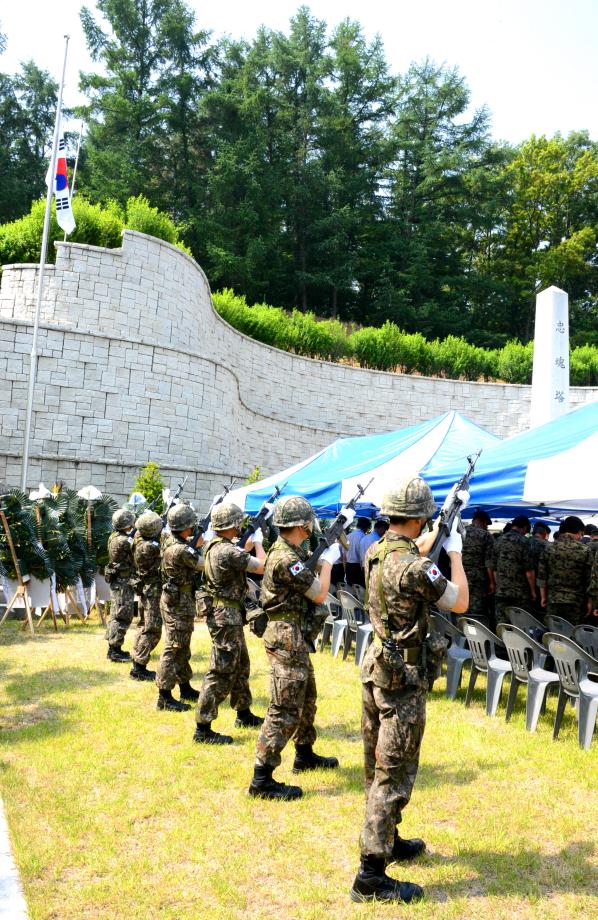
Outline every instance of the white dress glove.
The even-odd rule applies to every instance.
[[[443,546],[447,553],[454,552],[461,553],[463,544],[462,538],[459,530],[460,524],[459,516],[457,516],[454,521],[449,535],[445,540]]]
[[[261,528],[257,528],[250,538],[254,546],[258,544],[262,545],[264,540],[263,534]]]
[[[454,497],[458,498],[461,503],[460,511],[464,510],[470,502],[470,493],[465,489],[457,490],[457,485],[454,485],[445,500],[442,510],[445,511],[449,508],[452,503]]]
[[[340,512],[347,520],[347,524],[345,525],[345,529],[352,523],[356,516],[356,511],[351,508],[342,508]]]
[[[271,503],[266,502],[263,507],[264,507],[268,512],[265,519],[268,520],[270,519],[274,511],[275,505]]]
[[[336,542],[333,544],[324,551],[320,557],[321,562],[328,562],[332,567],[340,560],[341,552],[341,546]]]
[[[203,536],[204,542],[207,543],[214,538],[215,534],[214,530],[212,528],[211,524],[209,524]]]

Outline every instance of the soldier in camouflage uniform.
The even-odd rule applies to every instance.
[[[142,624],[137,634],[132,655],[133,663],[130,675],[133,680],[144,681],[155,680],[156,673],[146,667],[152,652],[159,643],[162,629],[162,619],[160,611],[161,579],[160,561],[161,557],[160,536],[163,526],[162,517],[150,510],[141,514],[137,521],[137,533],[133,543],[133,554],[137,575],[137,591],[142,614]]]
[[[591,524],[587,524],[584,529],[584,533],[587,539],[585,544],[591,552],[594,559],[598,553],[598,526]]]
[[[463,543],[462,559],[469,589],[469,609],[467,615],[480,621],[485,625],[490,626],[490,618],[488,606],[488,595],[493,594],[495,589],[494,568],[494,540],[488,530],[491,520],[488,514],[482,510],[476,510],[473,516],[471,525],[467,527]]]
[[[236,727],[259,727],[264,721],[251,712],[252,697],[249,684],[250,661],[243,629],[245,598],[248,590],[246,572],[262,575],[265,556],[261,531],[257,530],[247,544],[249,552],[238,547],[232,541],[238,538],[244,514],[235,504],[222,502],[211,512],[211,526],[215,534],[204,550],[204,597],[207,601],[207,623],[212,641],[210,666],[202,685],[196,711],[196,729],[193,740],[199,743],[232,744],[232,737],[212,731],[211,724],[217,717],[219,705],[230,695],[232,708],[237,711]],[[256,558],[249,554],[253,546]]]
[[[430,603],[460,613],[468,609],[468,589],[461,559],[462,542],[458,529],[458,519],[444,546],[451,563],[451,581],[447,580],[433,562],[422,554],[432,547],[437,531],[421,536],[426,523],[434,514],[436,507],[431,491],[423,479],[415,474],[399,481],[383,498],[381,513],[389,517],[390,527],[385,536],[368,550],[365,560],[368,611],[374,631],[374,640],[365,657],[361,672],[362,690],[362,731],[364,746],[366,805],[365,821],[360,838],[361,863],[351,891],[352,901],[411,901],[422,897],[422,889],[413,883],[396,881],[385,873],[386,864],[395,861],[413,859],[426,848],[422,839],[400,839],[397,830],[405,807],[409,801],[418,770],[420,748],[425,722],[427,637]],[[458,492],[464,508],[469,498],[468,492]]]
[[[193,546],[188,541],[193,536],[197,520],[195,512],[188,505],[178,504],[169,510],[167,520],[171,533],[162,543],[162,591],[160,601],[160,610],[164,626],[164,644],[156,678],[159,694],[157,705],[158,710],[184,711],[191,708],[183,700],[197,701],[199,694],[190,684],[192,673],[190,664],[191,650],[190,646],[194,625],[195,610],[193,581],[195,575],[203,570],[203,560],[196,549],[201,540],[197,540]],[[180,701],[172,697],[172,689],[178,682],[180,689]]]
[[[269,620],[264,639],[271,670],[270,699],[268,710],[257,741],[254,775],[249,790],[250,795],[263,798],[289,800],[302,796],[300,787],[276,782],[272,776],[273,771],[281,762],[281,752],[293,736],[296,749],[293,771],[297,773],[318,768],[331,769],[339,766],[336,757],[321,757],[312,750],[317,735],[314,725],[317,694],[314,670],[310,658],[310,649],[305,637],[309,632],[310,607],[314,604],[321,604],[328,595],[332,565],[340,559],[340,547],[336,543],[322,554],[320,575],[316,577],[304,564],[310,556],[308,546],[314,523],[314,512],[309,502],[297,495],[280,499],[274,510],[273,524],[280,528],[280,535],[267,554],[261,589],[261,606]],[[355,514],[347,511],[347,520]]]
[[[528,546],[532,560],[535,576],[536,589],[538,586],[539,563],[547,547],[551,529],[548,525],[542,522],[537,522],[534,526],[532,532],[532,536],[529,541]],[[537,590],[536,597],[532,612],[541,618],[545,612],[542,607],[541,598]]]
[[[107,659],[116,662],[130,661],[130,653],[122,651],[122,645],[127,631],[134,617],[134,591],[132,583],[135,574],[132,550],[132,542],[129,536],[135,521],[133,513],[126,509],[118,509],[112,516],[113,530],[108,540],[108,553],[109,561],[105,569],[105,577],[110,587],[111,599],[110,608],[110,617],[107,627],[106,636],[108,646]]]
[[[560,541],[548,545],[540,560],[538,583],[541,595],[543,609],[550,615],[562,617],[577,626],[590,610],[588,599],[592,569],[592,554],[588,547],[581,542],[584,524],[577,516],[569,516],[560,524]]]
[[[514,518],[510,529],[500,537],[495,546],[496,610],[496,623],[507,622],[506,608],[515,606],[531,612],[536,599],[536,593],[534,565],[529,543],[525,536],[530,533],[531,525],[529,519],[522,515]]]

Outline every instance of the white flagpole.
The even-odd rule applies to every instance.
[[[29,456],[29,445],[31,429],[32,412],[37,366],[37,344],[47,250],[52,199],[54,191],[59,129],[65,78],[68,44],[70,36],[65,35],[65,49],[62,76],[59,92],[54,131],[50,169],[50,181],[48,185],[39,269],[36,308],[34,320],[26,417],[21,476],[21,490],[26,491]]]
[[[72,179],[72,183],[70,191],[71,207],[74,196],[78,162],[80,150],[84,123],[83,120],[81,122],[75,159]],[[65,230],[64,238],[63,242],[66,242],[68,234]]]

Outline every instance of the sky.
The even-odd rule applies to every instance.
[[[573,130],[587,129],[598,141],[598,0],[405,0],[314,0],[307,4],[315,16],[327,22],[330,29],[347,16],[360,22],[368,39],[380,33],[392,73],[403,73],[411,63],[429,56],[436,62],[456,66],[469,85],[472,107],[487,106],[491,114],[492,135],[497,139],[518,143],[533,134],[551,136],[558,131],[565,135]],[[64,56],[64,33],[70,34],[64,98],[67,107],[83,101],[78,91],[78,73],[91,67],[78,15],[82,0],[0,0],[0,28],[7,36],[9,45],[0,59],[0,71],[14,74],[22,60],[32,59],[59,80]],[[300,4],[295,0],[222,0],[210,3],[188,0],[188,5],[196,11],[198,28],[212,30],[214,39],[222,35],[252,38],[261,23],[283,32]],[[87,5],[94,10],[95,0],[88,0]]]

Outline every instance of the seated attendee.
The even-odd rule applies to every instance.
[[[355,529],[349,533],[348,538],[349,546],[347,551],[346,574],[346,580],[349,585],[358,584],[365,587],[365,581],[360,559],[359,549],[361,541],[370,528],[370,522],[368,518],[363,517],[359,517],[357,521],[357,525]]]

